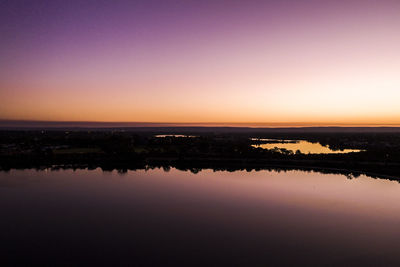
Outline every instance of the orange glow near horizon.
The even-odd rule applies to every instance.
[[[0,119],[9,120],[128,122],[193,123],[336,125],[400,125],[400,33],[400,1],[349,0],[344,3],[311,1],[307,4],[281,4],[267,1],[218,5],[210,0],[201,5],[187,3],[172,7],[160,5],[149,7],[145,3],[132,7],[124,1],[112,8],[85,6],[90,16],[84,19],[73,12],[57,7],[56,12],[62,12],[65,20],[56,20],[51,8],[42,10],[40,21],[33,13],[26,17],[18,9],[10,13],[2,29],[10,37],[0,44]],[[27,27],[26,22],[30,20],[37,24]],[[100,17],[109,18],[101,22]]]

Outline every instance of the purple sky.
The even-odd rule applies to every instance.
[[[400,1],[351,0],[347,1],[110,1],[23,1],[13,0],[0,3],[0,119],[46,120],[185,122],[311,122],[364,123],[400,123],[400,48]]]

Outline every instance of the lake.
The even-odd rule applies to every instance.
[[[326,146],[324,146],[319,143],[314,143],[304,140],[281,140],[281,142],[275,139],[258,139],[252,138],[252,140],[266,141],[272,143],[255,144],[251,146],[256,147],[260,147],[264,149],[276,149],[274,148],[290,150],[295,153],[298,149],[303,154],[338,154],[345,153],[360,152],[363,150],[352,149],[334,150]]]
[[[110,265],[163,266],[167,265],[202,266],[306,265],[361,266],[375,265],[394,266],[400,264],[400,184],[395,181],[376,179],[363,175],[349,180],[345,175],[298,171],[238,171],[234,172],[203,170],[196,174],[175,169],[166,172],[160,169],[130,171],[123,173],[81,169],[52,171],[16,170],[0,173],[0,238],[1,242],[0,265],[31,263],[35,265]]]

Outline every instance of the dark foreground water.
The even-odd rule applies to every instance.
[[[58,266],[63,265],[112,265],[149,266],[182,265],[187,266],[230,265],[255,266],[288,265],[387,266],[400,264],[400,184],[392,181],[374,179],[364,176],[350,180],[344,176],[295,171],[283,172],[214,172],[206,169],[197,174],[172,169],[169,173],[162,170],[134,171],[123,174],[98,170],[36,171],[32,170],[0,172],[0,265],[22,264]]]

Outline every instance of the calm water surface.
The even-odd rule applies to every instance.
[[[62,265],[106,265],[117,264],[143,266],[166,265],[217,265],[264,265],[300,265],[395,266],[400,264],[400,184],[396,182],[371,178],[364,176],[351,180],[342,175],[313,173],[299,171],[219,172],[204,170],[196,174],[171,169],[168,173],[162,170],[132,171],[122,174],[115,172],[103,172],[98,169],[93,171],[85,170],[39,171],[31,170],[0,172],[0,238],[1,242],[0,265],[28,263],[57,266]]]
[[[334,150],[326,146],[324,146],[318,143],[314,143],[304,140],[281,140],[284,142],[279,142],[259,144],[254,144],[253,147],[260,147],[264,149],[275,149],[273,148],[286,149],[295,152],[298,150],[304,154],[339,154],[355,152],[359,152],[362,150],[352,149]],[[273,141],[277,141],[272,139],[260,139],[258,140]],[[284,141],[290,141],[288,143]]]

